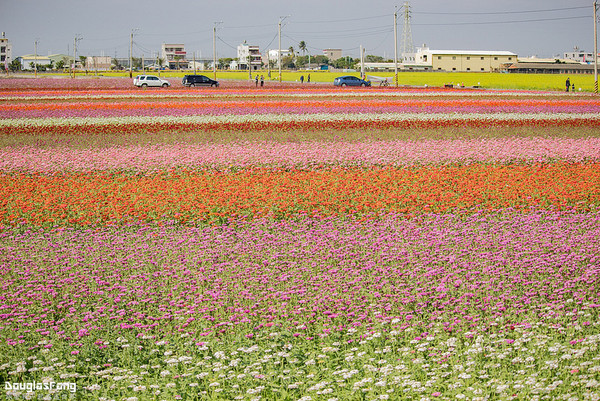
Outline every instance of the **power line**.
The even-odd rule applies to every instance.
[[[539,10],[515,11],[510,11],[488,12],[417,12],[419,11],[413,13],[417,14],[440,15],[492,15],[513,14],[536,13],[562,11],[584,9],[588,9],[588,6],[581,6],[577,7],[560,8]]]
[[[311,24],[332,23],[344,22],[355,21],[373,19],[381,18],[385,17],[389,17],[389,14],[385,14],[387,15],[382,15],[372,16],[357,18],[346,19],[332,20],[310,21],[298,21],[294,20],[294,23],[307,24]]]
[[[535,19],[521,20],[499,21],[477,22],[470,22],[448,23],[428,23],[414,24],[412,25],[427,26],[448,26],[471,25],[479,25],[502,24],[523,23],[538,22],[542,22],[564,20],[585,19],[589,19],[593,17],[589,16],[575,16],[573,17],[561,17],[553,18]]]
[[[229,47],[237,51],[237,47],[235,47],[224,41],[219,37],[217,35],[217,39],[224,44]]]

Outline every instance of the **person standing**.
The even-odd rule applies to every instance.
[[[310,74],[308,74],[307,77],[307,83],[310,83]]]
[[[260,77],[260,86],[263,87],[264,85],[264,77],[262,74]]]
[[[568,79],[567,77],[566,84],[566,92],[569,92],[570,86],[571,86],[570,81],[569,77]]]
[[[300,79],[301,85],[304,81],[304,76],[302,75],[301,74]]]
[[[259,75],[257,74],[255,78],[255,86],[258,87]]]

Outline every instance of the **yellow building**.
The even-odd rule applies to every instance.
[[[474,51],[452,50],[432,50],[428,48],[419,48],[416,54],[415,60],[417,64],[431,65],[432,71],[465,72],[495,72],[499,71],[507,64],[512,64],[517,62],[517,54],[507,51]]]

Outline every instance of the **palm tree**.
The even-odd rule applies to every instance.
[[[292,63],[293,61],[295,56],[295,52],[293,46],[290,46],[288,50],[289,51],[292,58]]]
[[[307,46],[305,41],[300,41],[299,46],[300,51],[302,51],[303,55],[305,55],[307,51]],[[308,68],[310,68],[310,55],[309,53],[308,64]]]
[[[300,41],[299,44],[299,49],[303,54],[304,56],[305,52],[306,54],[307,48],[305,41]]]

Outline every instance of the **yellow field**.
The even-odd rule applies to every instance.
[[[398,72],[398,85],[439,87],[449,84],[472,87],[477,86],[488,89],[514,89],[564,91],[567,76],[574,85],[577,91],[590,92],[594,91],[594,74],[585,75],[539,74],[478,73],[443,72]],[[282,82],[299,82],[302,75],[306,78],[310,73],[311,83],[332,83],[335,77],[346,75],[360,76],[358,72],[354,73],[322,71],[282,71]],[[217,71],[217,79],[228,80],[249,80],[248,71]],[[186,71],[160,71],[160,76],[170,78],[180,78],[187,74],[195,72],[188,70]],[[253,78],[257,74],[265,76],[265,81],[271,81],[275,82],[279,80],[278,71],[272,69],[270,79],[267,70],[253,72]],[[102,76],[127,77],[129,72],[101,72]],[[394,77],[394,72],[375,72],[367,74],[379,77]],[[206,75],[212,78],[213,74],[212,70],[206,71],[196,71],[196,73]],[[76,76],[85,76],[84,73],[79,72]],[[135,76],[142,72],[134,72]],[[158,74],[153,71],[146,73]],[[88,76],[94,74],[90,72]]]

